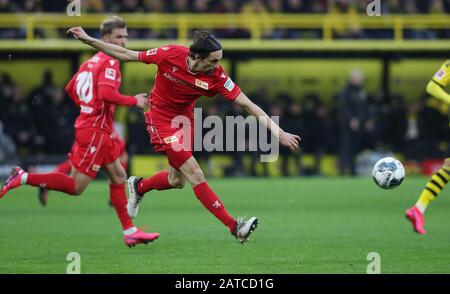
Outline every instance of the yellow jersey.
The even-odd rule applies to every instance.
[[[444,62],[441,67],[436,73],[433,77],[432,80],[442,87],[446,87],[450,82],[450,60],[448,60]]]

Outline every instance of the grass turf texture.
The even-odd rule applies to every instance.
[[[151,192],[146,198],[135,221],[137,225],[148,225],[150,231],[161,232],[161,237],[153,243],[129,249],[123,243],[121,230],[113,209],[107,205],[109,195],[107,182],[94,182],[80,197],[71,197],[55,192],[50,192],[48,208],[41,208],[37,199],[37,189],[30,187],[19,187],[0,200],[0,273],[65,273],[68,263],[65,258],[69,252],[81,253],[81,273],[365,273],[368,265],[367,256],[369,252],[378,252],[381,256],[381,273],[450,273],[450,224],[448,217],[450,202],[448,191],[444,190],[440,197],[428,210],[427,223],[428,234],[424,236],[415,235],[404,217],[405,210],[415,202],[425,182],[426,178],[407,178],[401,186],[394,190],[383,190],[375,186],[371,178],[292,178],[287,179],[226,179],[209,181],[211,186],[221,198],[229,212],[234,216],[245,215],[259,217],[261,224],[247,245],[242,246],[229,234],[228,230],[203,208],[189,186],[182,190],[160,191]]]

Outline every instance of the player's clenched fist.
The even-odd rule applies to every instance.
[[[73,27],[67,30],[67,34],[72,33],[74,37],[75,38],[81,41],[86,41],[89,39],[89,35],[84,31],[82,27]]]
[[[141,93],[134,96],[137,98],[137,102],[136,106],[142,109],[146,108],[148,105],[148,101],[147,94],[143,93]]]

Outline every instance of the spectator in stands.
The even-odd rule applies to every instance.
[[[283,13],[305,13],[310,12],[307,0],[287,0],[284,6]]]
[[[208,13],[210,12],[209,7],[209,1],[207,0],[193,0],[191,12],[194,13]]]
[[[280,149],[281,171],[283,176],[296,175],[300,175],[303,173],[302,162],[302,155],[304,152],[304,144],[306,141],[305,136],[307,129],[304,124],[304,119],[302,102],[298,99],[293,99],[290,95],[286,93],[282,93],[275,99],[278,101],[283,101],[284,115],[280,117],[280,125],[284,125],[287,132],[298,131],[302,132],[302,147],[300,151],[295,153],[290,152],[288,153],[285,149]],[[291,174],[289,170],[289,162],[291,158],[294,163],[294,167],[295,169],[294,174]]]
[[[8,74],[1,74],[0,77],[0,120],[2,120],[6,123],[7,112],[8,114],[8,109],[7,109],[10,103],[12,103],[13,96],[15,84],[13,82],[10,75]]]
[[[62,88],[54,88],[50,96],[51,102],[46,111],[47,119],[45,122],[44,132],[47,144],[47,153],[54,154],[63,154],[68,152],[71,148],[74,136],[74,132],[73,125],[78,114],[78,110],[70,98],[66,97]]]
[[[143,0],[142,5],[144,12],[149,13],[153,12],[154,13],[163,13],[167,12],[165,6],[165,4],[163,0]]]
[[[333,32],[334,37],[338,39],[351,39],[362,38],[364,37],[364,33],[360,26],[358,21],[357,10],[353,2],[349,0],[335,0],[331,9],[331,16]],[[341,17],[345,17],[346,21],[344,23],[341,19]]]
[[[52,93],[56,90],[53,80],[53,73],[48,69],[44,71],[42,78],[42,83],[35,89],[31,90],[27,100],[29,108],[33,116],[33,120],[36,127],[38,133],[43,134],[48,116],[46,112],[51,101],[51,97]]]
[[[11,100],[7,107],[5,121],[8,123],[5,126],[5,132],[9,134],[13,139],[18,149],[19,156],[25,156],[33,152],[33,141],[34,131],[32,117],[31,113],[26,102],[25,96],[22,93],[22,89],[18,86],[14,86]]]
[[[270,38],[273,28],[269,18],[267,8],[262,0],[249,0],[248,2],[244,3],[241,9],[241,13],[246,14],[249,19],[253,18],[257,18],[260,20],[262,32],[262,38]]]
[[[67,1],[57,0],[43,0],[45,1],[41,1],[42,10],[45,12],[66,12],[66,10],[68,3]]]
[[[340,174],[344,176],[348,172],[352,175],[356,175],[355,164],[355,157],[360,149],[362,128],[364,123],[365,114],[365,109],[368,96],[367,92],[364,88],[364,74],[359,70],[352,70],[350,74],[349,80],[347,85],[344,89],[338,96],[338,112],[339,136],[338,157]]]
[[[0,163],[6,163],[15,161],[17,159],[16,152],[16,148],[14,143],[10,136],[5,133],[2,121],[0,119]]]
[[[189,0],[173,0],[172,5],[170,5],[169,11],[175,13],[188,13],[190,10],[189,4]]]
[[[404,13],[403,4],[402,6],[401,0],[388,0],[387,3],[386,7],[387,13],[392,14],[399,14]]]
[[[421,107],[419,101],[415,101],[408,104],[406,109],[407,115],[407,122],[405,134],[405,150],[404,148],[405,156],[406,160],[422,160],[423,150],[422,144],[425,143],[421,141],[419,137],[419,131],[418,118],[419,112]]]
[[[389,112],[389,117],[387,120],[387,125],[390,127],[385,126],[384,129],[387,136],[386,141],[392,144],[391,150],[394,152],[399,152],[403,153],[405,150],[405,142],[408,124],[407,106],[404,100],[404,97],[400,95],[394,95],[390,97],[388,102]]]

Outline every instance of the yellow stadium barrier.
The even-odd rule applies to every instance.
[[[329,41],[333,39],[333,31],[337,28],[350,28],[356,26],[363,29],[393,29],[395,41],[402,41],[404,29],[446,29],[450,27],[450,19],[446,14],[406,15],[389,15],[377,17],[370,17],[366,15],[328,14],[259,14],[251,13],[229,14],[168,14],[152,13],[146,14],[134,13],[132,14],[117,14],[127,20],[129,28],[145,28],[157,30],[166,29],[177,29],[178,42],[186,41],[189,36],[189,30],[197,28],[225,28],[229,27],[245,29],[250,32],[251,40],[256,41],[260,40],[265,30],[278,28],[283,29],[287,28],[296,29],[320,29],[323,33],[323,40]],[[30,14],[1,14],[0,21],[0,28],[25,28],[27,42],[35,39],[34,32],[36,28],[51,29],[61,29],[73,26],[82,26],[88,28],[96,28],[110,14],[92,14],[84,13],[80,16],[69,17],[65,14],[37,13]]]

